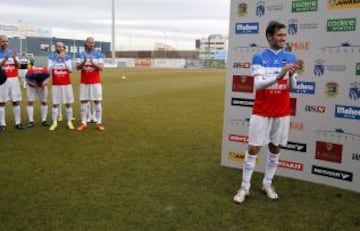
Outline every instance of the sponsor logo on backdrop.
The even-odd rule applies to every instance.
[[[235,92],[253,93],[253,87],[254,85],[253,78],[252,76],[242,75],[234,75],[233,78],[232,91]]]
[[[238,53],[255,53],[260,51],[268,47],[266,46],[259,45],[255,43],[252,43],[247,46],[238,46],[234,48],[235,52]]]
[[[287,42],[285,46],[285,49],[288,51],[305,51],[310,49],[310,42],[308,41],[304,41],[306,42]]]
[[[231,126],[242,127],[248,128],[250,123],[250,118],[245,118],[241,119],[229,119],[225,122]]]
[[[352,156],[352,160],[360,161],[360,154],[358,153],[353,153]]]
[[[237,8],[237,14],[239,17],[243,17],[247,16],[248,12],[248,7],[247,3],[240,3]]]
[[[293,1],[292,2],[292,8],[291,12],[295,13],[302,12],[313,12],[318,10],[318,0],[295,0]]]
[[[254,103],[254,99],[238,98],[232,98],[231,103],[232,106],[250,107],[253,107]]]
[[[360,1],[356,0],[328,0],[327,3],[327,7],[329,10],[336,9],[354,8],[360,8]]]
[[[297,98],[290,98],[290,115],[292,116],[296,116],[297,100]]]
[[[355,73],[356,75],[360,75],[360,63],[357,63],[356,65],[356,69]]]
[[[241,135],[231,134],[229,136],[229,141],[243,143],[248,143],[249,138],[248,137],[248,136]]]
[[[323,76],[325,73],[325,71],[330,72],[345,72],[346,70],[346,65],[326,65],[326,64],[325,60],[319,59],[318,59],[314,61],[314,75],[317,76]]]
[[[335,108],[335,117],[338,118],[351,119],[356,120],[360,120],[360,107],[351,106],[341,105],[336,105]]]
[[[233,68],[236,69],[249,69],[251,65],[251,63],[249,62],[234,62]]]
[[[299,25],[298,19],[289,19],[288,22],[288,33],[289,35],[293,35],[297,34],[299,29],[302,30],[317,29],[318,27],[318,23],[300,23]]]
[[[243,151],[235,151],[231,150],[229,151],[228,152],[227,158],[229,161],[233,161],[235,162],[242,163],[240,164],[244,163],[245,157],[245,152]]]
[[[291,93],[306,94],[311,94],[311,95],[315,94],[316,85],[315,82],[311,82],[299,81],[298,80],[296,88],[292,89],[291,88]]]
[[[342,18],[338,19],[328,19],[327,22],[327,31],[330,32],[334,32],[351,31],[355,31],[356,29],[356,18]]]
[[[316,148],[315,159],[317,159],[331,162],[340,163],[342,162],[342,145],[328,142],[317,141],[316,144]]]
[[[281,146],[282,149],[294,151],[299,152],[307,152],[307,144],[303,143],[300,143],[288,141],[287,145],[285,146]]]
[[[342,42],[340,45],[328,46],[320,48],[319,48],[323,53],[336,54],[342,54],[340,53],[347,54],[360,54],[360,45],[354,45],[348,42]]]
[[[352,100],[359,100],[360,98],[360,82],[352,82],[351,84],[350,82],[349,97]]]
[[[279,162],[278,167],[283,168],[299,171],[303,171],[304,167],[303,163],[299,163],[291,161],[279,160]]]
[[[334,98],[338,97],[339,91],[339,84],[336,82],[329,82],[325,84],[325,87],[324,92],[326,97],[329,98]]]
[[[325,106],[317,105],[306,105],[305,108],[305,112],[310,112],[323,114],[324,112],[325,114],[326,108]]]
[[[314,131],[318,137],[324,138],[329,139],[327,138],[335,139],[343,141],[359,142],[360,140],[360,135],[357,134],[344,131],[342,128],[335,128],[337,129],[329,130],[316,130]]]
[[[353,173],[339,170],[328,168],[312,165],[312,174],[317,175],[324,176],[337,179],[339,180],[351,182],[353,181]]]
[[[251,22],[247,23],[236,23],[235,33],[238,34],[258,34],[259,32],[259,23],[257,22]]]
[[[284,7],[282,4],[272,5],[268,5],[264,2],[266,1],[258,1],[256,4],[256,12],[255,12],[258,17],[263,17],[266,13],[266,11],[282,11]]]
[[[290,130],[300,131],[304,131],[305,127],[305,123],[301,122],[297,122],[291,121],[290,124]]]

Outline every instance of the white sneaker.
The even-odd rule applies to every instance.
[[[249,190],[243,189],[245,188],[240,188],[237,192],[233,198],[233,201],[237,203],[243,203],[245,200],[246,196],[250,195],[249,194]]]
[[[271,186],[270,186],[266,188],[264,187],[263,186],[262,191],[266,194],[269,199],[275,200],[279,198],[278,194],[276,193],[274,188]]]

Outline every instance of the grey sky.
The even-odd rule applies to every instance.
[[[155,42],[167,43],[180,49],[194,49],[195,39],[199,38],[206,37],[210,34],[228,34],[228,25],[230,6],[230,0],[115,0],[116,18],[117,25],[116,32],[116,43],[118,49],[152,49]],[[0,11],[1,18],[0,23],[9,24],[17,24],[20,22],[27,25],[51,28],[55,37],[82,38],[90,35],[98,39],[111,41],[111,0],[94,1],[88,0],[67,0],[57,1],[23,0],[11,0],[1,4]]]

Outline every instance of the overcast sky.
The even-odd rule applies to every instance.
[[[210,34],[228,34],[228,24],[230,8],[230,0],[115,0],[116,20],[116,49],[153,49],[155,42],[166,43],[179,49],[195,49],[195,39],[206,37]],[[45,27],[52,28],[53,36],[57,37],[76,38],[83,39],[88,36],[94,36],[96,40],[100,40],[111,41],[111,6],[112,0],[102,0],[98,1],[88,0],[62,0],[58,1],[38,0],[11,0],[7,1],[2,1],[0,9],[0,23],[15,25],[19,23],[39,27]]]

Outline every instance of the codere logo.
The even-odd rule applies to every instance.
[[[356,18],[342,18],[338,19],[329,19],[327,22],[327,31],[329,32],[333,32],[350,31],[355,31],[356,29]]]

